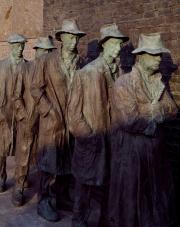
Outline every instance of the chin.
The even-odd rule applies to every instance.
[[[119,55],[116,55],[112,56],[112,58],[116,59],[118,56]]]

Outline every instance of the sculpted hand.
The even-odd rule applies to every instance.
[[[153,120],[154,120],[158,123],[159,123],[163,122],[164,118],[163,117],[163,111],[158,101],[153,101],[151,104],[152,119]]]

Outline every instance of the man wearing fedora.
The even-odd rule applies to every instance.
[[[72,227],[88,226],[88,220],[89,212],[93,210],[90,207],[90,202],[93,196],[98,193],[103,192],[99,201],[101,205],[101,214],[99,226],[106,226],[106,222],[107,214],[105,210],[108,196],[109,166],[109,160],[110,156],[108,130],[110,129],[111,121],[111,90],[118,72],[118,68],[116,61],[123,43],[129,39],[118,30],[117,24],[109,24],[102,27],[100,31],[101,37],[99,44],[102,51],[99,57],[77,72],[77,74],[74,79],[69,104],[68,112],[69,126],[70,130],[75,137],[75,144],[72,162],[72,172],[76,180],[75,201]],[[96,193],[93,195],[93,191]]]
[[[166,153],[163,144],[163,137],[160,125],[164,120],[175,116],[177,109],[175,104],[162,81],[162,75],[158,72],[162,54],[171,52],[163,46],[160,35],[157,33],[147,35],[140,34],[138,47],[132,53],[137,55],[138,59],[131,72],[117,79],[114,88],[114,92],[112,109],[115,112],[113,122],[111,150],[112,151],[111,166],[110,194],[109,201],[109,212],[110,226],[115,227],[123,226],[124,227],[138,227],[142,226],[151,227],[170,227],[171,195],[173,194],[171,178],[169,166],[166,159]]]
[[[71,86],[71,83],[76,71],[80,66],[80,58],[77,51],[77,46],[80,38],[86,35],[85,33],[79,30],[78,26],[75,20],[71,19],[67,19],[63,21],[62,28],[56,32],[56,39],[60,41],[62,45],[61,50],[50,53],[38,59],[35,65],[34,78],[31,89],[31,93],[35,101],[40,117],[38,148],[38,165],[40,172],[40,185],[38,207],[38,214],[42,217],[50,221],[58,221],[59,217],[56,208],[56,192],[54,193],[52,185],[54,184],[57,175],[62,176],[62,177],[71,174],[71,160],[70,137],[67,122],[67,102]]]
[[[35,59],[37,59],[37,58],[42,56],[44,54],[51,52],[51,51],[56,49],[56,47],[54,45],[52,36],[47,36],[49,37],[42,37],[38,38],[37,42],[36,43],[33,48],[35,51]]]
[[[16,162],[15,173],[15,184],[12,196],[12,201],[15,206],[19,206],[23,205],[23,192],[25,187],[27,187],[26,182],[28,185],[27,177],[30,164],[36,153],[37,145],[39,116],[35,104],[34,100],[31,95],[30,91],[32,80],[34,68],[35,61],[30,61],[27,63],[23,63],[19,68],[16,73],[16,78],[17,78],[14,91],[14,105],[17,112],[16,116],[17,122],[16,154],[15,157]],[[35,49],[35,59],[45,54],[54,49],[56,49],[54,45],[51,37],[40,37],[33,48]]]
[[[14,87],[16,79],[15,77],[15,73],[17,69],[22,63],[26,61],[23,57],[23,52],[27,39],[23,36],[18,34],[14,34],[8,38],[8,42],[10,46],[11,51],[9,57],[5,59],[0,61],[0,118],[0,129],[1,133],[0,148],[0,192],[4,192],[6,188],[6,180],[7,176],[6,171],[6,157],[9,155],[14,155],[15,141],[16,133],[15,114],[12,97],[13,98]]]

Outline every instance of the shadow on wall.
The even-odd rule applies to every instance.
[[[96,39],[97,40],[92,40],[92,41],[88,43],[87,53],[85,59],[85,64],[87,64],[96,59],[99,55],[101,51],[101,49],[100,49],[98,44],[98,40]]]
[[[168,53],[163,53],[162,56],[160,66],[160,71],[162,75],[162,79],[166,86],[169,92],[171,93],[170,89],[169,82],[172,76],[172,73],[177,70],[178,66],[175,64],[173,62],[171,55]]]
[[[128,73],[131,72],[132,68],[135,63],[135,58],[136,58],[134,54],[132,54],[132,52],[134,49],[134,47],[132,43],[130,41],[128,44],[122,47],[120,54],[120,61],[121,69],[122,69],[124,73]]]

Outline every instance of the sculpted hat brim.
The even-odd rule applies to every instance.
[[[33,49],[35,49],[39,48],[48,50],[51,49],[57,49],[54,45],[53,40],[54,39],[50,36],[46,37],[39,37],[35,45],[34,45]]]
[[[133,51],[131,52],[134,54],[139,54],[145,52],[153,55],[157,54],[166,53],[171,53],[169,52],[171,51],[164,47],[163,42],[162,42],[160,33],[153,33],[149,34],[140,34],[139,38],[138,47]]]
[[[59,41],[61,41],[61,34],[67,33],[70,34],[79,35],[77,36],[82,37],[86,35],[87,34],[83,32],[78,30],[79,31],[74,30],[76,31],[72,30],[67,30],[69,31],[62,30],[60,30],[55,33],[55,38]]]
[[[27,42],[27,38],[25,36],[18,34],[14,34],[12,35],[8,38],[7,42],[11,44],[16,43],[23,43]]]
[[[153,55],[164,53],[170,53],[170,50],[169,50],[165,48],[154,49],[142,48],[138,48],[133,51],[132,52],[133,54],[137,54],[145,52]]]
[[[124,43],[125,42],[129,40],[129,37],[125,36],[118,28],[118,26],[114,23],[110,24],[107,24],[101,27],[100,31],[101,37],[99,41],[99,45],[101,46],[104,42],[111,38],[121,39]]]
[[[111,38],[115,38],[120,39],[124,42],[127,42],[129,39],[129,37],[123,36],[116,36],[110,35],[112,36],[107,36],[100,40],[99,40],[98,44],[100,45],[98,46],[102,46],[102,44],[106,41]]]
[[[44,45],[38,45],[38,44],[34,46],[33,49],[41,48],[42,49],[48,49],[46,50],[51,49],[58,49],[56,47],[52,46],[44,46],[46,45],[42,46]]]
[[[86,33],[80,30],[78,25],[76,21],[77,20],[71,19],[65,19],[64,21],[63,19],[62,26],[61,28],[56,30],[55,37],[57,40],[61,41],[61,35],[65,33],[76,35],[80,37],[82,37],[86,35]]]

